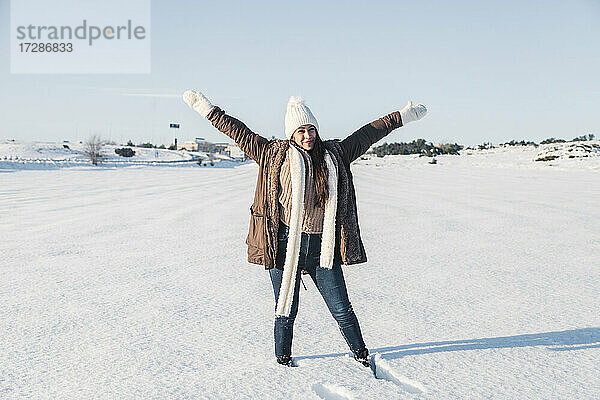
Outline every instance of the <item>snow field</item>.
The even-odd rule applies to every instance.
[[[566,398],[593,399],[600,397],[600,278],[597,261],[600,254],[600,188],[596,171],[472,166],[441,156],[437,165],[389,159],[379,168],[363,160],[353,167],[361,227],[369,263],[344,268],[351,300],[377,367],[377,377],[349,357],[347,347],[312,282],[305,280],[309,291],[302,289],[293,350],[298,368],[285,368],[275,364],[272,347],[273,293],[266,270],[246,262],[245,240],[257,169],[254,164],[220,169],[147,167],[143,168],[74,168],[54,170],[0,172],[0,254],[0,310],[0,398],[29,398],[332,399]]]

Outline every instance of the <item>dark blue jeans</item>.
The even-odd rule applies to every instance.
[[[340,262],[336,260],[331,270],[319,266],[320,260],[321,234],[312,234],[302,233],[299,260],[290,317],[276,316],[274,326],[275,356],[291,355],[291,350],[293,335],[293,326],[298,309],[299,299],[301,270],[305,270],[311,277],[323,298],[330,312],[338,324],[340,330],[351,351],[355,352],[365,348],[358,320],[354,312],[349,300]],[[278,245],[276,267],[270,270],[270,276],[274,292],[276,309],[282,279],[289,229],[286,225],[280,223],[278,238]]]

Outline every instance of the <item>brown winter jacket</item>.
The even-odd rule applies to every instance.
[[[279,175],[290,141],[277,139],[269,140],[253,132],[242,122],[228,115],[216,105],[207,117],[216,128],[230,137],[237,143],[241,150],[258,163],[259,167],[254,201],[250,209],[251,213],[249,231],[246,241],[248,248],[248,262],[263,265],[267,269],[273,268],[276,258],[279,221]],[[336,139],[324,141],[324,146],[336,159],[338,167],[338,201],[336,217],[336,239],[334,260],[348,265],[366,262],[367,258],[360,235],[353,178],[350,169],[350,164],[364,153],[375,143],[395,129],[402,126],[400,112],[394,112],[364,126],[343,140]]]

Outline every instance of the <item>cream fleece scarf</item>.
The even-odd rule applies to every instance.
[[[292,204],[288,239],[281,286],[280,287],[276,316],[289,316],[294,296],[301,240],[302,226],[304,213],[305,171],[306,167],[301,153],[293,146],[289,146],[287,155],[290,159],[290,171],[292,187]],[[320,258],[320,267],[332,269],[335,243],[335,220],[337,209],[337,184],[338,178],[336,166],[329,151],[325,151],[325,160],[328,170],[328,182],[329,196],[325,206]]]

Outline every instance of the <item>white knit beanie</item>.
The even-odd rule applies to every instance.
[[[291,96],[288,102],[285,118],[285,134],[288,139],[290,139],[297,128],[303,125],[309,124],[314,125],[318,133],[319,130],[318,123],[316,119],[302,97]]]

